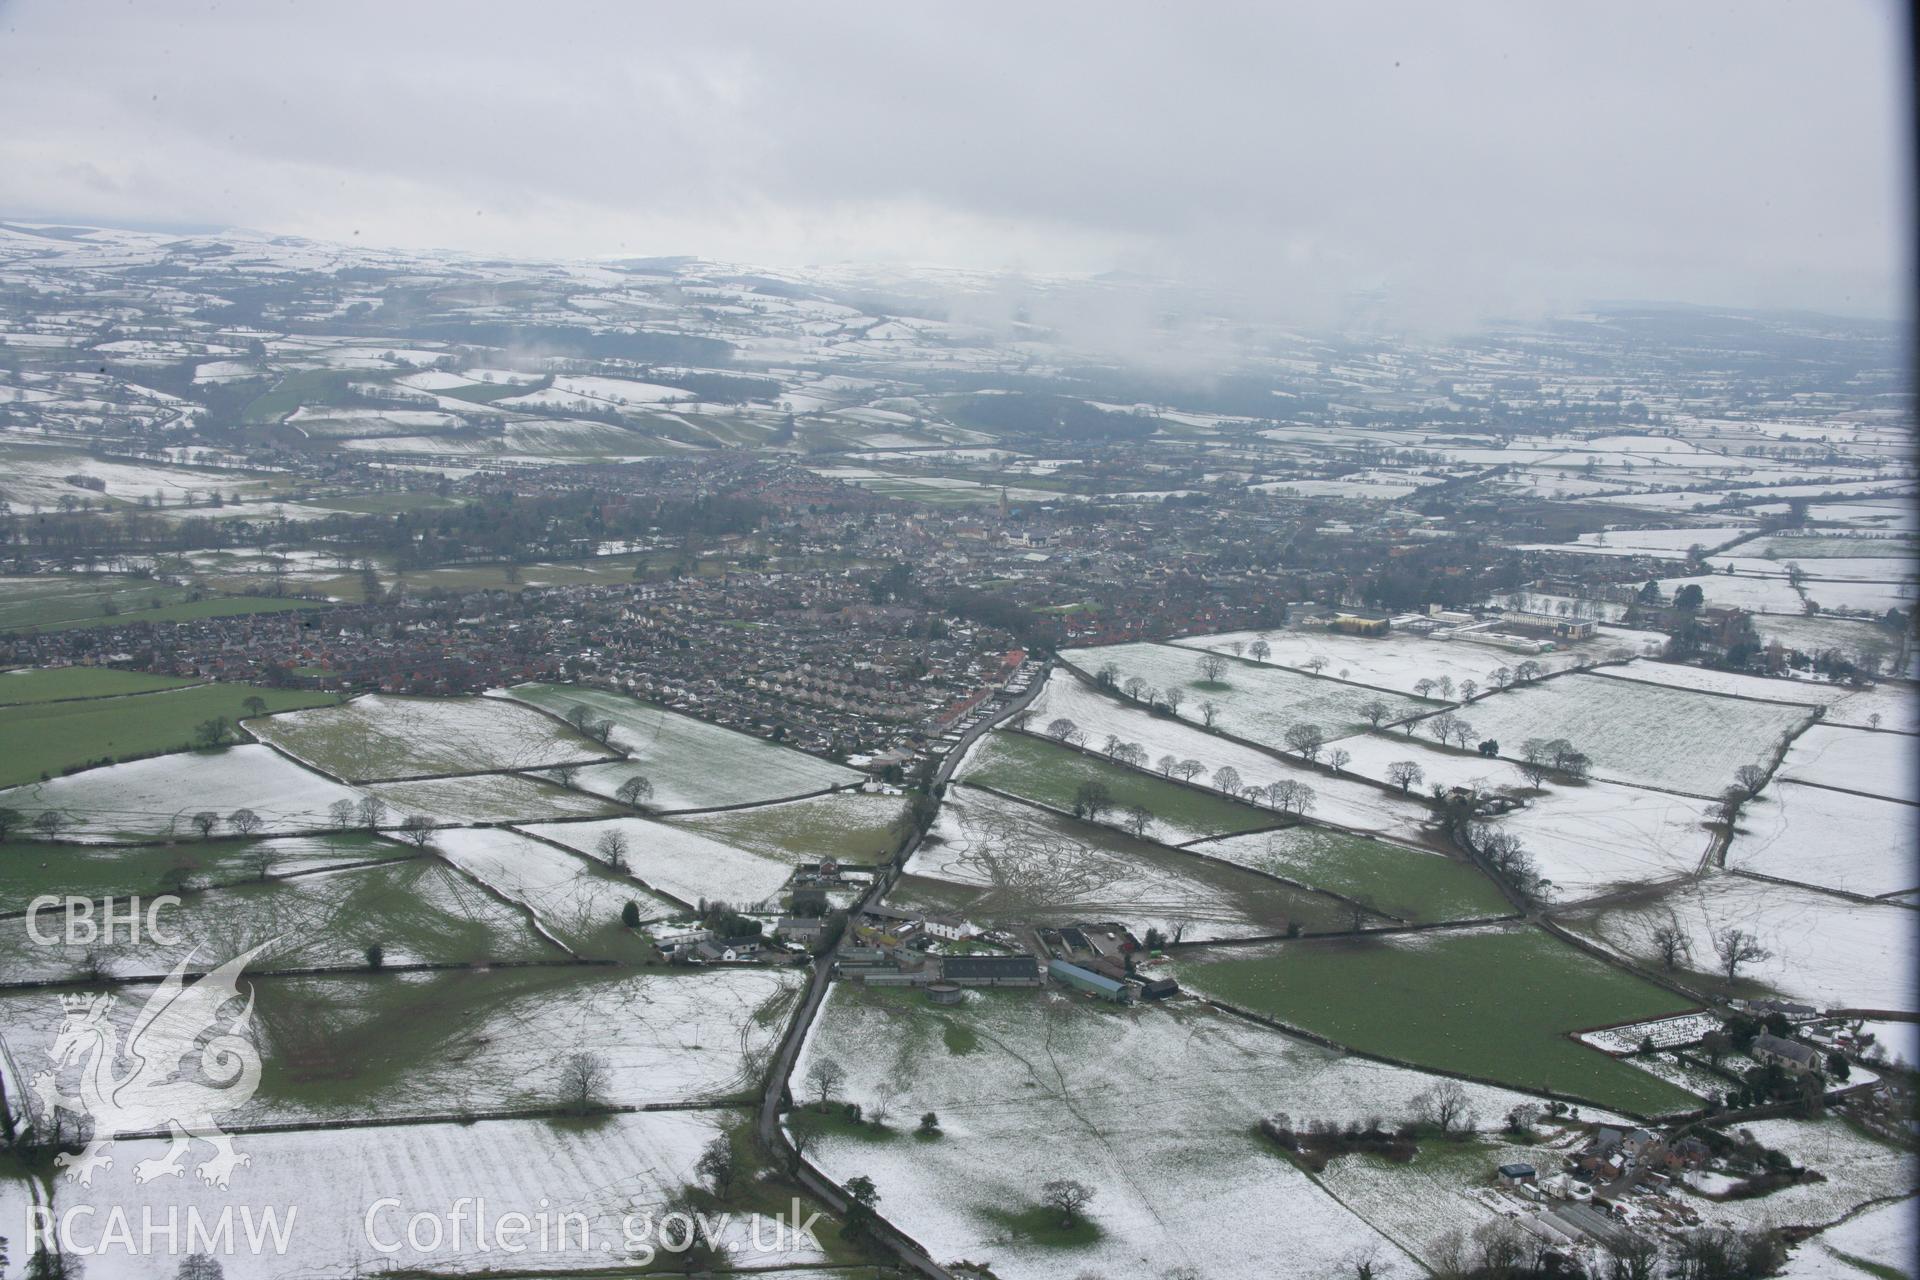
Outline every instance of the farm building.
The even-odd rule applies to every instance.
[[[1174,979],[1166,977],[1149,979],[1144,985],[1142,994],[1145,999],[1154,1000],[1170,998],[1179,994],[1180,988]]]
[[[939,1005],[953,1005],[961,1003],[964,995],[964,989],[956,983],[945,981],[938,981],[927,985],[927,992],[930,1002]]]
[[[1037,959],[1030,955],[973,955],[943,957],[941,964],[941,975],[946,981],[963,985],[1009,986],[1037,986],[1040,982]]]
[[[1507,1186],[1536,1181],[1536,1169],[1532,1164],[1519,1162],[1500,1165],[1497,1171],[1500,1181]]]
[[[1751,1052],[1754,1059],[1764,1064],[1776,1064],[1789,1071],[1802,1074],[1817,1071],[1821,1063],[1818,1051],[1802,1043],[1763,1032],[1755,1041]]]
[[[824,932],[824,921],[817,917],[795,917],[781,917],[776,927],[776,934],[791,941],[806,943],[818,940]]]
[[[1134,998],[1133,989],[1126,984],[1066,961],[1054,960],[1049,964],[1049,976],[1068,986],[1116,1003],[1131,1003]]]

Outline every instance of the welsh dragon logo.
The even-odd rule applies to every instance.
[[[58,1107],[92,1124],[84,1150],[55,1156],[68,1181],[90,1187],[94,1170],[113,1168],[109,1151],[117,1137],[161,1129],[170,1133],[172,1142],[163,1157],[139,1161],[133,1170],[137,1182],[184,1174],[183,1164],[195,1138],[212,1145],[214,1154],[195,1169],[202,1180],[225,1189],[236,1166],[250,1163],[215,1122],[213,1114],[237,1109],[251,1098],[260,1081],[261,1058],[248,1032],[253,1006],[251,991],[239,1011],[223,1019],[222,1010],[240,998],[237,976],[263,944],[228,961],[189,986],[181,978],[196,953],[189,953],[151,995],[121,1042],[109,1017],[116,997],[98,994],[60,996],[65,1015],[51,1051],[55,1069],[38,1073],[33,1089],[50,1119]],[[78,1094],[60,1093],[58,1073],[79,1063]],[[115,1072],[121,1061],[129,1065],[124,1074]]]

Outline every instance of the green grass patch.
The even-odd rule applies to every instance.
[[[184,841],[166,845],[116,846],[15,840],[0,845],[0,909],[18,909],[38,894],[95,897],[173,892],[182,875],[190,886],[205,887],[237,884],[256,878],[259,860],[267,857],[272,875],[326,865],[407,857],[411,851],[390,840],[362,831],[253,840]]]
[[[191,748],[198,724],[217,715],[238,721],[248,698],[259,696],[271,712],[328,705],[338,700],[332,694],[263,688],[240,684],[215,683],[170,690],[72,702],[25,704],[0,707],[0,786],[10,786],[59,775],[66,769],[107,759],[125,760]]]
[[[1223,949],[1182,958],[1177,969],[1183,984],[1231,1004],[1367,1052],[1519,1086],[1577,1095],[1606,1106],[1647,1114],[1698,1106],[1691,1094],[1565,1037],[1571,1030],[1680,1012],[1691,1007],[1681,999],[1528,927],[1414,937],[1305,941],[1241,952]]]
[[[0,673],[0,705],[29,704],[71,699],[105,697],[178,688],[193,684],[194,680],[109,668],[68,667],[18,670]]]
[[[1105,1235],[1097,1222],[1084,1214],[1076,1218],[1072,1225],[1065,1225],[1059,1212],[1045,1206],[1037,1205],[1021,1211],[993,1209],[982,1211],[982,1215],[1025,1244],[1046,1248],[1072,1249],[1087,1247],[1099,1241]]]
[[[673,820],[673,825],[684,826],[773,859],[792,864],[815,862],[828,856],[844,862],[865,863],[889,860],[901,840],[896,825],[907,807],[903,797],[839,791],[828,796],[717,813],[693,815]]]
[[[499,382],[495,383],[479,382],[437,390],[434,394],[482,404],[488,404],[498,400],[531,393],[552,383],[549,377],[532,382]]]
[[[569,995],[588,985],[610,985],[631,975],[618,972],[558,966],[484,971],[455,970],[412,975],[348,974],[280,979],[261,986],[255,1014],[263,1051],[261,1098],[329,1114],[376,1108],[383,1094],[407,1084],[420,1070],[446,1075],[485,1050],[485,1030],[505,1007],[545,996]],[[546,1101],[536,1091],[516,1100],[527,1106]]]
[[[962,773],[964,780],[1062,811],[1071,811],[1077,790],[1088,781],[1103,785],[1121,810],[1138,804],[1156,817],[1146,834],[1174,844],[1204,836],[1240,833],[1274,826],[1278,815],[1154,775],[1029,734],[995,731],[972,752]]]
[[[1493,884],[1471,863],[1325,827],[1301,826],[1196,846],[1196,850],[1359,901],[1408,922],[1426,923],[1507,915],[1514,910]]]
[[[147,610],[187,601],[190,591],[141,579],[100,575],[49,575],[0,579],[0,631],[16,631],[37,628],[49,629],[64,624],[96,624],[135,620],[131,615],[145,616]]]
[[[973,1027],[964,1023],[948,1019],[943,1019],[943,1041],[950,1054],[961,1056],[975,1052],[978,1047],[978,1035]]]
[[[278,422],[304,405],[322,405],[344,403],[350,382],[357,380],[366,381],[366,373],[330,370],[296,370],[287,373],[270,389],[250,402],[243,413],[243,420],[254,425]]]
[[[142,611],[136,615],[73,620],[48,626],[43,630],[61,630],[98,626],[125,625],[131,623],[168,623],[259,614],[322,609],[329,606],[326,602],[301,599],[236,596],[209,596],[196,601],[189,600]]]
[[[884,1143],[893,1141],[905,1136],[901,1130],[892,1127],[876,1125],[863,1119],[857,1120],[847,1115],[843,1102],[833,1101],[823,1110],[811,1101],[802,1104],[796,1113],[799,1123],[810,1132],[822,1138],[840,1138],[865,1143]]]
[[[451,509],[465,505],[466,499],[423,492],[406,491],[313,499],[302,504],[326,510],[365,514],[392,514]]]

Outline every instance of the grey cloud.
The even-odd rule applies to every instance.
[[[237,223],[332,237],[546,255],[683,252],[779,263],[926,260],[1025,270],[1131,268],[1249,292],[1281,314],[1319,315],[1358,288],[1383,288],[1408,315],[1443,319],[1625,296],[1892,313],[1904,298],[1908,176],[1897,15],[1892,6],[1854,0],[1830,5],[1493,4],[555,5],[100,6],[33,2],[6,7],[0,30],[0,209],[12,214]]]

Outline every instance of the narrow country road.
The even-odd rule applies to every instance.
[[[837,958],[847,939],[844,933],[832,952],[817,958],[806,994],[778,1048],[767,1079],[757,1118],[757,1133],[763,1148],[785,1163],[792,1155],[779,1120],[788,1096],[789,1080],[799,1051],[828,991]],[[933,786],[947,782],[960,759],[982,734],[1022,710],[1038,695],[1052,666],[1051,661],[1035,674],[1027,690],[1009,702],[998,714],[983,719],[948,752],[934,773]],[[883,1218],[876,1222],[876,1234],[903,1266],[931,1280],[953,1280],[952,1273],[933,1260],[919,1244]],[[844,1215],[848,1201],[844,1192],[802,1159],[797,1180],[836,1214]],[[890,890],[899,869],[919,846],[922,833],[916,831],[889,869],[879,876],[849,914],[855,916]]]

